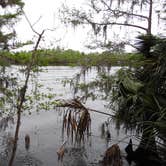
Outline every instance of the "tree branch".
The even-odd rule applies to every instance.
[[[100,1],[107,7],[107,11],[109,11],[113,13],[114,14],[120,14],[124,15],[124,14],[129,16],[133,16],[143,18],[148,20],[148,17],[146,16],[133,13],[123,11],[119,10],[115,10],[111,9],[111,7],[103,0]]]
[[[29,65],[27,67],[27,74],[25,82],[23,86],[20,90],[20,95],[18,96],[17,105],[17,120],[15,134],[14,138],[14,142],[12,152],[11,158],[10,158],[8,166],[12,166],[13,164],[13,163],[15,156],[17,148],[17,145],[19,132],[21,120],[21,116],[24,100],[25,102],[25,96],[27,89],[29,79],[31,70],[32,68],[35,55],[35,51],[36,51],[41,40],[43,33],[44,35],[44,29],[41,34],[40,33],[34,49],[32,55],[31,61]]]
[[[25,18],[33,32],[39,36],[41,35],[34,29],[34,28],[29,19],[23,10],[22,11],[23,13]]]
[[[86,22],[84,22],[84,20],[87,21],[87,24],[96,25],[104,26],[111,25],[119,25],[132,27],[141,29],[147,32],[148,30],[148,28],[145,28],[145,27],[133,24],[127,23],[123,22],[125,23],[113,22],[105,22],[101,23],[95,22],[91,20],[83,13],[84,14],[77,12],[79,11],[73,11],[76,13],[71,13],[70,12],[71,16],[76,16],[78,18],[78,22],[83,23],[81,24],[86,24]],[[69,21],[72,22],[72,21],[73,20]]]
[[[21,115],[23,107],[23,105],[25,101],[25,97],[28,85],[28,83],[31,71],[34,63],[35,55],[36,55],[35,52],[36,52],[43,35],[45,31],[44,29],[41,33],[36,32],[30,22],[28,18],[25,14],[24,12],[24,14],[33,32],[37,34],[38,35],[38,39],[32,53],[31,61],[30,62],[27,66],[27,73],[23,87],[20,89],[20,93],[17,100],[17,119],[15,133],[14,137],[14,141],[13,145],[12,152],[9,162],[8,166],[12,166],[13,164],[17,149],[18,136],[19,134],[21,119]]]
[[[93,24],[104,26],[105,25],[120,25],[132,27],[141,29],[147,32],[148,30],[148,29],[138,25],[127,23],[122,23],[114,22],[100,23],[94,22],[88,19],[89,18],[84,18],[88,23]]]
[[[141,26],[133,24],[125,23],[119,23],[113,22],[111,23],[103,24],[104,25],[119,25],[128,26],[141,29],[147,31],[147,28],[145,28]],[[102,25],[102,24],[101,24],[101,25]]]
[[[113,13],[119,13],[124,14],[129,16],[133,16],[143,18],[148,20],[148,17],[146,16],[133,13],[126,12],[124,11],[116,10],[112,10]]]

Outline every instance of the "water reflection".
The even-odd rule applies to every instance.
[[[31,155],[32,154],[23,155],[25,154],[21,155],[23,156],[19,155],[16,157],[16,161],[14,163],[15,166],[23,166],[24,163],[24,166],[40,166],[44,165],[41,161],[33,156],[33,154]]]

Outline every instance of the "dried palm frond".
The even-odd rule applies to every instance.
[[[80,120],[78,122],[76,136],[77,141],[82,141],[80,140],[84,139],[84,134],[86,130],[88,135],[90,131],[91,120],[90,115],[88,111],[89,110],[84,109],[82,113],[81,114]]]
[[[73,139],[74,137],[76,142],[82,142],[80,141],[84,140],[84,136],[85,132],[87,132],[87,136],[90,132],[91,120],[90,115],[88,110],[79,100],[75,99],[68,101],[63,101],[57,106],[64,107],[68,107],[68,108],[65,112],[63,117],[63,121],[62,132],[66,131],[68,137],[71,136],[73,142]]]
[[[122,160],[120,152],[120,149],[118,145],[117,144],[113,144],[111,147],[106,150],[103,161],[103,166],[122,166]]]
[[[71,100],[56,100],[56,107],[65,107],[72,108],[75,109],[73,108],[78,109],[86,109],[82,103],[76,98],[75,98]]]
[[[63,108],[67,107],[71,109],[77,109],[74,111],[79,112],[83,109],[84,110],[90,111],[102,114],[112,117],[116,117],[112,114],[111,114],[97,110],[85,107],[81,102],[80,100],[76,98],[77,99],[65,100],[56,100],[54,103],[56,108]]]
[[[63,116],[63,120],[62,133],[63,135],[66,130],[68,138],[70,135],[72,139],[72,142],[75,135],[75,140],[76,142],[80,142],[84,140],[84,136],[86,132],[87,133],[87,137],[90,133],[91,123],[91,119],[89,111],[90,111],[106,115],[110,117],[114,117],[114,115],[104,112],[88,108],[83,105],[79,99],[81,98],[74,98],[76,99],[68,100],[56,100],[55,103],[55,107],[58,108],[65,108],[67,107],[69,109],[65,109],[64,115]],[[108,133],[108,138],[110,138],[110,133]]]

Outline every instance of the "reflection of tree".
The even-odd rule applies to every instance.
[[[1,144],[0,157],[0,161],[2,166],[6,166],[8,165],[8,161],[10,157],[12,151],[13,145],[13,141],[14,141],[11,133],[5,133],[1,135]],[[26,165],[34,165],[38,166],[42,165],[42,162],[38,159],[33,156],[32,157],[30,153],[26,153],[25,151],[21,151],[21,153],[19,153],[15,162],[15,165],[22,165],[24,163]]]
[[[1,147],[0,156],[0,160],[2,165],[7,165],[9,157],[10,157],[12,151],[13,145],[13,141],[14,141],[11,133],[2,132],[1,130]]]

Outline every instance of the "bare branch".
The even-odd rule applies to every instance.
[[[112,12],[121,14],[125,15],[124,14],[128,16],[133,16],[142,18],[147,19],[149,18],[146,16],[133,13],[123,11],[117,10],[112,10]]]
[[[37,49],[41,40],[43,33],[44,35],[44,29],[41,34],[38,33],[36,33],[40,35],[39,36],[34,49],[32,55],[31,61],[27,67],[27,73],[25,81],[23,86],[20,90],[20,95],[18,96],[17,103],[17,120],[15,134],[14,138],[14,142],[12,152],[11,158],[10,158],[8,166],[12,166],[14,161],[15,155],[16,154],[18,138],[20,126],[21,120],[21,115],[23,107],[23,104],[25,100],[25,96],[27,89],[29,79],[31,70],[32,68],[35,56],[35,52]]]
[[[24,12],[24,15],[30,26],[34,33],[36,33],[38,35],[38,39],[35,46],[33,51],[32,54],[31,60],[29,64],[27,66],[27,73],[24,84],[21,88],[20,91],[20,93],[17,99],[17,119],[15,133],[14,137],[14,141],[13,145],[12,152],[8,165],[8,166],[12,166],[13,164],[17,149],[17,145],[19,132],[20,128],[21,118],[22,113],[23,105],[25,101],[25,97],[28,85],[28,83],[30,75],[34,62],[35,56],[36,56],[35,52],[37,51],[39,44],[45,31],[44,29],[41,33],[39,33],[36,31],[34,29],[28,18]]]
[[[74,22],[78,22],[80,24],[91,24],[92,26],[97,25],[101,26],[112,25],[119,25],[131,27],[138,28],[143,30],[147,32],[148,30],[149,29],[142,26],[130,23],[122,22],[109,22],[109,20],[106,20],[106,22],[96,22],[90,19],[84,12],[80,12],[79,10],[75,10],[75,9],[69,13],[69,11],[67,11],[69,15],[73,18],[73,20],[71,19],[68,21],[72,23]],[[116,11],[118,11],[117,9]],[[127,12],[126,13],[127,15]],[[143,17],[144,19],[144,16]]]
[[[107,25],[121,25],[126,26],[137,28],[147,31],[147,28],[144,28],[144,27],[133,24],[125,23],[120,23],[114,22],[110,23],[112,22],[109,23],[108,21]],[[103,24],[104,25],[105,25],[107,24]],[[101,24],[101,25],[102,25],[102,24]]]
[[[26,14],[22,9],[22,13],[23,12],[25,18],[27,21],[29,25],[33,32],[39,36],[40,35],[34,28]]]
[[[38,20],[34,22],[32,26],[34,27],[41,19],[43,17],[41,16],[37,19]]]
[[[34,25],[38,23],[42,17],[41,15],[38,20],[33,24],[32,24],[27,16],[23,10],[23,13],[25,17],[25,18],[27,21],[29,25],[33,32],[39,36],[42,34],[42,36],[45,31],[55,31],[56,29],[57,28],[51,29],[48,28],[43,30],[44,32],[41,32],[41,34],[37,32],[34,28]]]

